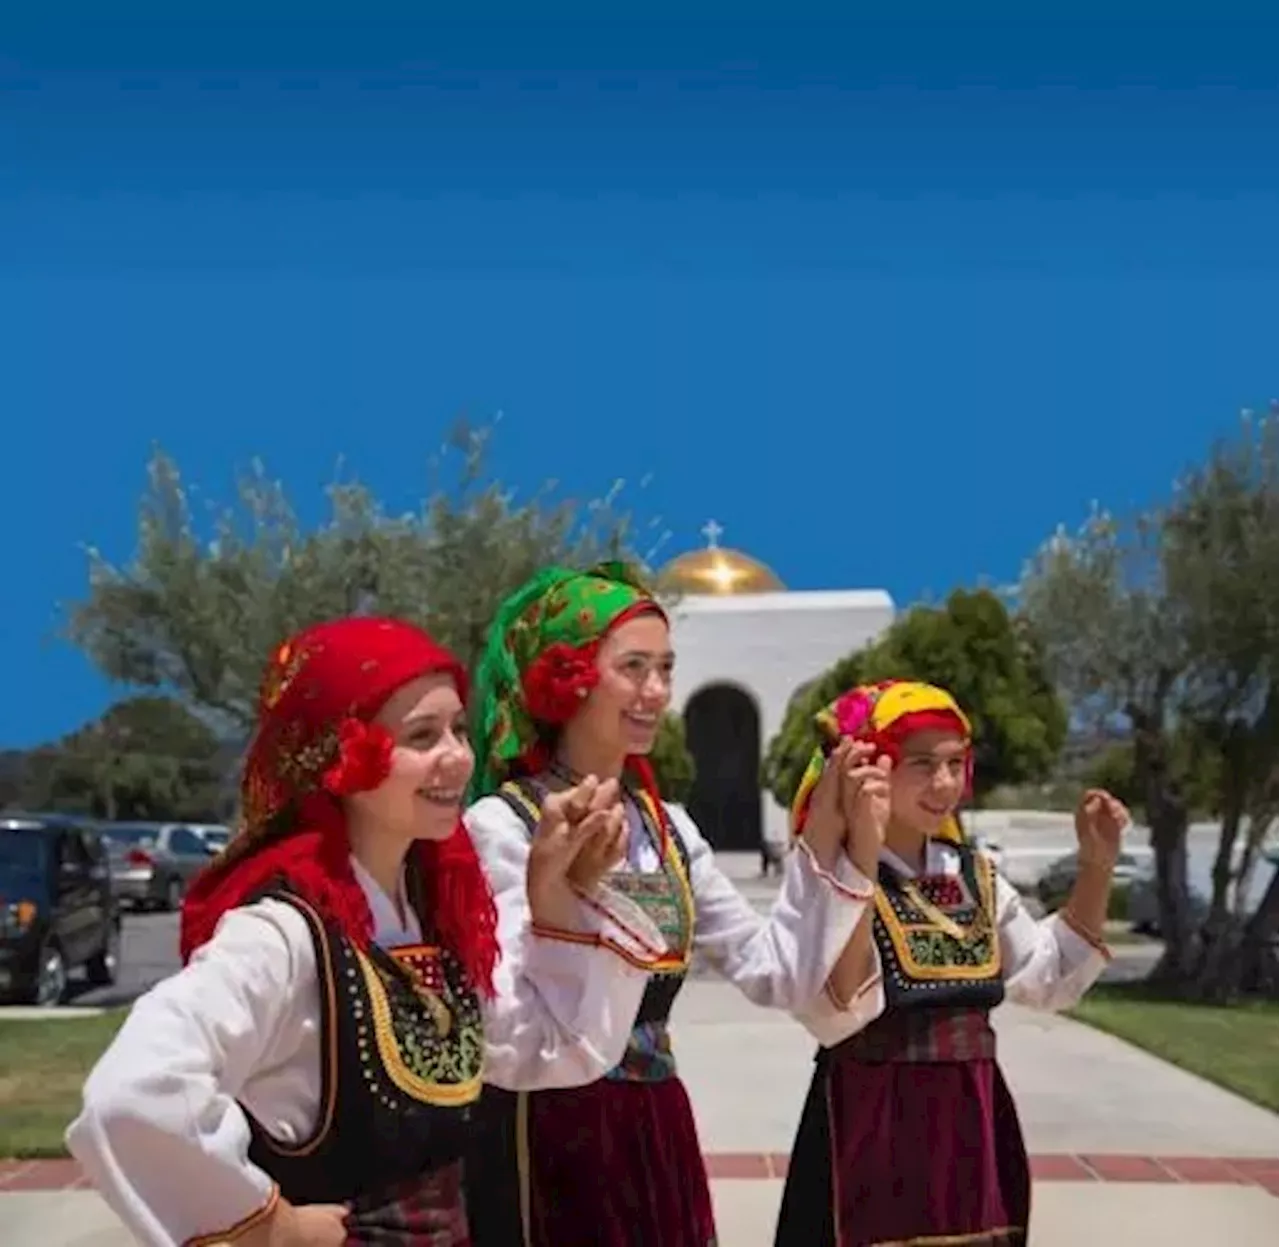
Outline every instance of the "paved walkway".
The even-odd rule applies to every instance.
[[[1093,1247],[1219,1242],[1238,1247],[1274,1247],[1277,1221],[1277,1117],[1110,1037],[1069,1021],[1007,1007],[996,1015],[1003,1063],[1019,1104],[1036,1174],[1035,1241],[1038,1247],[1085,1243]],[[770,1247],[788,1151],[811,1068],[812,1046],[802,1029],[783,1016],[753,1007],[723,982],[701,979],[689,985],[674,1018],[678,1056],[693,1099],[708,1159],[723,1247]],[[73,1162],[0,1162],[0,1246],[5,1247],[126,1247],[130,1241],[95,1193],[86,1189]]]
[[[1233,1247],[1273,1247],[1277,1224],[1277,1117],[1121,1042],[1068,1020],[1005,1006],[996,1016],[1001,1059],[1019,1106],[1036,1176],[1034,1240],[1036,1247],[1229,1244]],[[677,1054],[694,1103],[715,1197],[722,1247],[770,1247],[786,1159],[811,1070],[813,1046],[806,1034],[786,1017],[748,1005],[736,991],[710,975],[698,975],[683,993],[674,1020]],[[94,1192],[86,1189],[73,1162],[0,1162],[0,1247],[127,1247],[130,1240]],[[749,879],[755,864],[744,857],[734,872],[763,909],[772,889]]]

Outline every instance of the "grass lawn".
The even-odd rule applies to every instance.
[[[100,1015],[49,1020],[0,1020],[0,1157],[37,1157],[66,1155],[62,1133],[80,1108],[80,1092],[87,1073],[124,1020],[125,1009]]]
[[[1162,999],[1143,984],[1099,984],[1071,1014],[1074,1018],[1128,1041],[1165,1060],[1275,1112],[1280,1106],[1278,1024],[1276,1005],[1262,1002],[1219,1007]]]

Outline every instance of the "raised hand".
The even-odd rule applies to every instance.
[[[851,743],[848,762],[841,776],[840,799],[847,831],[846,848],[852,861],[865,876],[875,879],[878,869],[879,854],[887,833],[891,810],[890,791],[891,759],[884,755],[876,756],[874,745],[856,741]]]
[[[842,842],[846,839],[847,827],[841,801],[842,777],[850,765],[854,742],[843,738],[828,757],[811,797],[802,838],[820,863],[827,868],[832,867]]]
[[[583,834],[577,854],[570,864],[567,874],[568,881],[581,891],[590,892],[596,888],[604,877],[624,859],[628,842],[628,829],[625,809],[613,780],[599,787],[581,824]]]
[[[1113,868],[1119,855],[1124,830],[1131,823],[1131,817],[1125,805],[1108,792],[1101,789],[1089,789],[1082,794],[1075,813],[1075,826],[1081,863]]]
[[[590,845],[592,850],[572,878],[575,885],[589,890],[608,867],[616,861],[624,842],[624,815],[619,798],[619,788],[616,780],[599,781],[590,775],[572,788],[549,795],[544,803],[539,824],[531,840],[526,885],[531,914],[535,923],[572,929],[581,911],[570,882],[572,872],[583,849]]]

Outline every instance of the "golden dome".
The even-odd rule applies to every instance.
[[[785,586],[773,570],[765,564],[738,550],[716,545],[719,527],[710,523],[703,531],[708,535],[708,548],[685,553],[671,560],[659,571],[658,582],[661,588],[680,594],[697,595],[734,595],[785,591]]]

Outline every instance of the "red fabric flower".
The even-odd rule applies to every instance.
[[[570,719],[599,680],[599,670],[596,663],[597,643],[593,642],[580,647],[557,643],[550,646],[538,656],[525,672],[522,680],[528,711],[532,717],[546,724],[561,725]]]
[[[380,724],[370,724],[356,718],[346,718],[340,724],[338,732],[339,757],[324,773],[322,781],[325,790],[338,797],[376,789],[390,774],[394,739],[388,730]]]
[[[869,723],[874,705],[872,698],[865,690],[855,689],[841,697],[835,707],[835,716],[841,736],[857,737]]]

